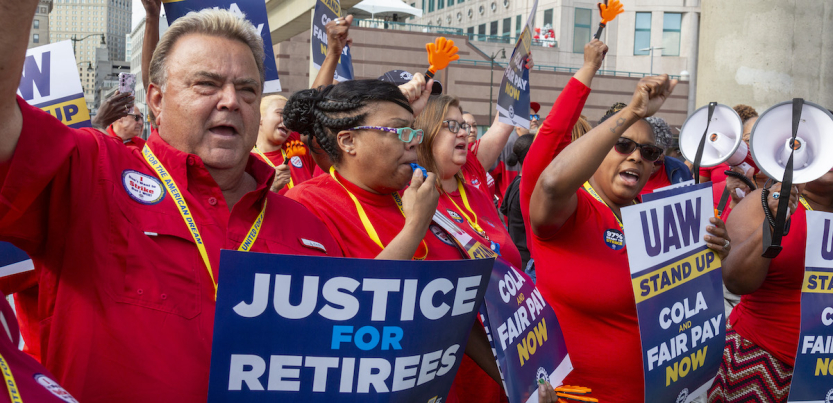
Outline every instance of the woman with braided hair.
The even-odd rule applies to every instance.
[[[429,229],[439,198],[435,173],[429,171],[424,179],[421,170],[413,170],[410,164],[417,162],[417,146],[423,141],[423,132],[412,128],[415,118],[425,106],[432,87],[432,79],[426,83],[424,76],[417,74],[412,81],[400,87],[388,82],[373,80],[354,80],[327,87],[296,92],[289,100],[284,109],[285,124],[290,129],[314,138],[333,163],[328,175],[320,175],[293,188],[285,195],[304,205],[325,223],[346,257],[371,259],[402,260],[455,260],[463,258],[456,246],[443,235]],[[465,353],[486,370],[493,379],[501,380],[485,331],[475,322]],[[456,393],[453,388],[446,402],[456,402]]]

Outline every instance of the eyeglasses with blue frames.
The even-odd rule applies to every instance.
[[[532,114],[531,113],[530,118],[531,121],[536,120],[534,121],[540,120],[540,116],[537,114]]]
[[[442,122],[444,127],[446,127],[453,133],[457,134],[462,129],[466,133],[470,133],[471,126],[467,123],[461,123],[457,121],[453,120],[446,120]]]
[[[400,128],[396,128],[377,126],[360,126],[347,129],[350,130],[378,130],[392,133],[396,133],[399,139],[400,140],[406,143],[410,143],[415,138],[417,139],[417,143],[421,144],[424,138],[424,134],[423,130],[406,127]]]

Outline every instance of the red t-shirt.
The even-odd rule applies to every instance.
[[[284,195],[291,188],[312,178],[316,165],[310,154],[308,149],[306,155],[292,157],[289,162],[290,174],[292,181],[281,189],[278,194]],[[273,165],[278,166],[285,162],[282,150],[277,150],[263,153]],[[292,132],[287,139],[287,141],[294,140],[299,140],[299,133]],[[251,153],[261,159],[263,158],[257,153]]]
[[[712,167],[700,167],[700,175],[706,177],[708,181],[712,181],[713,183],[724,182],[728,176],[725,173],[726,170],[731,170],[731,166],[726,163],[722,163]]]
[[[771,260],[765,280],[759,288],[751,294],[743,295],[739,304],[731,311],[730,322],[736,332],[765,350],[787,365],[794,366],[799,342],[801,289],[804,277],[807,231],[806,210],[800,202],[796,212],[791,216],[790,232],[782,238],[783,249],[777,257]]]
[[[482,192],[491,198],[495,191],[494,179],[489,180],[489,176],[484,168],[477,158],[477,154],[481,140],[478,140],[469,144],[465,163],[461,169],[464,177],[467,184]]]
[[[656,173],[651,176],[646,184],[640,193],[640,196],[654,192],[654,190],[673,185],[669,180],[664,164]]]
[[[26,402],[52,402],[57,403],[78,402],[70,394],[55,381],[56,377],[30,356],[18,350],[19,338],[19,329],[15,317],[15,313],[6,301],[4,295],[0,294],[0,315],[3,325],[0,329],[0,353],[10,370],[18,391],[19,398]],[[0,385],[0,403],[11,402],[7,384]]]
[[[574,369],[564,381],[565,384],[589,387],[600,402],[644,402],[644,383],[640,340],[634,293],[631,285],[626,246],[616,251],[605,242],[607,230],[622,231],[613,213],[608,207],[593,198],[581,188],[577,193],[578,200],[576,210],[552,237],[544,239],[532,234],[535,250],[537,285],[543,296],[552,306],[560,322]]]
[[[102,133],[71,129],[55,118],[17,98],[23,117],[23,127],[13,158],[0,166],[0,238],[24,250],[33,260],[39,288],[40,349],[43,363],[69,392],[82,402],[146,402],[163,396],[170,401],[206,401],[215,305],[213,286],[192,237],[175,203],[137,148],[125,147]],[[223,194],[199,158],[171,147],[157,134],[152,134],[147,144],[178,184],[203,238],[216,279],[221,248],[237,249],[268,199],[264,222],[252,251],[340,257],[338,247],[323,224],[299,204],[269,191],[274,169],[250,156],[246,170],[256,181],[257,189],[246,194],[229,212]],[[130,187],[128,178],[141,179],[147,189],[144,194]],[[305,245],[304,238],[324,245],[327,253]]]

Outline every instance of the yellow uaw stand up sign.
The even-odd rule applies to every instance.
[[[801,323],[799,341],[788,402],[833,402],[833,213],[807,211],[807,234],[805,262],[806,266],[801,297]]]
[[[668,402],[687,403],[705,393],[712,383],[721,363],[725,337],[725,322],[723,303],[721,262],[716,253],[707,247],[704,238],[710,217],[714,215],[711,182],[664,191],[643,196],[644,203],[622,209],[623,224],[641,337],[646,402]]]
[[[75,128],[90,127],[90,114],[87,108],[83,91],[71,43],[69,40],[28,49],[19,88],[17,93],[28,103],[49,113],[68,126]]]

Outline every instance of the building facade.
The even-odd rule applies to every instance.
[[[106,48],[108,61],[126,61],[126,35],[131,31],[132,0],[54,0],[54,9],[49,15],[49,23],[50,27],[49,38],[51,42],[73,40],[76,60],[90,112],[95,113],[96,82],[103,82],[96,79],[97,49],[101,47]],[[102,34],[104,39],[102,44]]]
[[[41,46],[50,43],[49,15],[53,7],[53,0],[40,0],[37,8],[29,38],[28,48],[31,48]]]

